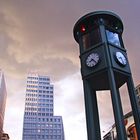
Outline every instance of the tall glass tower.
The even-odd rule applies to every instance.
[[[5,112],[6,100],[7,96],[6,87],[4,76],[3,72],[0,70],[0,140],[1,140],[2,135],[3,131],[4,117]]]
[[[23,125],[23,135],[22,140],[64,140],[64,134],[62,117],[60,116],[54,116],[54,107],[53,103],[54,99],[53,90],[53,86],[54,85],[50,84],[50,78],[47,76],[41,75],[34,73],[29,73],[27,79],[26,95],[25,104],[24,120]]]

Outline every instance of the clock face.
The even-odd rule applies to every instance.
[[[86,61],[86,65],[89,67],[94,67],[99,61],[99,54],[95,53],[91,53],[87,58]]]
[[[119,52],[116,52],[115,55],[117,61],[120,65],[124,66],[128,63],[127,62],[126,58],[123,53]]]

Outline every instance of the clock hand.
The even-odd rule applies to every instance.
[[[119,61],[120,60],[123,65],[124,63],[123,58],[121,57],[119,57]]]
[[[96,64],[97,62],[95,59],[92,59]]]

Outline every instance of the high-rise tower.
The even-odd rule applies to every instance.
[[[64,140],[64,134],[62,117],[60,116],[54,116],[54,104],[53,106],[54,99],[53,90],[53,86],[54,85],[50,84],[50,78],[47,76],[43,76],[38,74],[30,73],[27,78],[26,96],[25,105],[24,119],[23,128],[23,136],[22,140]]]
[[[5,81],[3,72],[0,70],[0,140],[1,140],[1,138],[3,131],[3,127],[4,117],[5,111],[6,99],[7,95]]]

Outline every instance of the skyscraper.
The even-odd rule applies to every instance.
[[[48,76],[44,76],[34,73],[30,73],[27,78],[26,96],[25,103],[24,121],[23,124],[23,136],[22,140],[64,140],[64,134],[62,117],[60,116],[54,116],[54,103],[53,105],[54,99],[53,90],[53,86],[54,85],[50,84],[50,79]]]
[[[3,131],[3,127],[4,117],[5,111],[6,99],[7,95],[5,81],[3,72],[0,70],[0,140],[1,140],[2,135]]]

